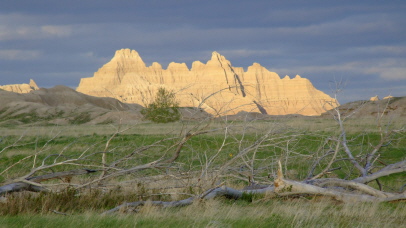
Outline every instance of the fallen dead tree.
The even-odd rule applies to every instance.
[[[386,202],[391,201],[406,200],[406,191],[397,194],[384,192],[377,190],[355,180],[351,181],[347,181],[339,179],[320,179],[316,181],[306,182],[307,181],[301,182],[284,179],[281,162],[279,161],[279,165],[277,178],[274,180],[274,184],[257,189],[245,190],[237,190],[226,186],[216,187],[208,190],[198,196],[176,201],[164,202],[166,201],[141,201],[126,203],[104,212],[103,214],[109,214],[121,211],[137,211],[137,208],[147,204],[155,206],[159,206],[164,208],[173,207],[179,207],[191,205],[195,200],[208,200],[219,197],[224,197],[237,200],[243,197],[243,194],[266,194],[267,198],[285,197],[302,195],[311,196],[326,196],[345,203],[366,202]],[[404,161],[396,165],[401,166],[406,170],[406,162]]]

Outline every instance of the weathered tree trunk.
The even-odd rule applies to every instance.
[[[96,170],[84,169],[77,169],[79,170],[74,170],[59,172],[52,173],[39,176],[32,177],[20,180],[17,180],[16,182],[5,185],[0,187],[0,195],[4,195],[4,194],[12,192],[25,191],[31,191],[36,192],[43,191],[47,191],[47,189],[43,187],[40,183],[47,180],[53,179],[64,178],[91,173],[96,172]]]
[[[267,196],[271,198],[283,196],[304,195],[319,196],[327,196],[339,201],[348,203],[359,202],[378,202],[402,200],[406,200],[406,191],[402,193],[398,194],[383,192],[375,189],[362,183],[355,181],[349,181],[331,178],[314,180],[302,182],[289,180],[284,179],[281,162],[279,161],[278,175],[274,182],[274,184],[264,188],[256,189],[237,190],[226,186],[213,188],[198,196],[188,198],[183,200],[167,202],[161,201],[140,201],[129,203],[125,203],[103,213],[104,214],[110,214],[122,210],[130,208],[136,208],[148,204],[156,206],[169,207],[177,207],[190,205],[197,199],[207,200],[222,196],[225,197],[235,199],[240,199],[244,193],[251,194],[267,194]],[[397,163],[393,167],[399,168],[399,165],[404,163]],[[382,169],[387,171],[387,168]]]

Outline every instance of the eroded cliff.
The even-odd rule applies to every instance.
[[[38,90],[39,88],[33,79],[30,79],[30,80],[29,84],[24,83],[22,84],[13,84],[0,86],[0,89],[7,91],[18,93],[28,93],[34,90]]]
[[[338,104],[334,99],[315,88],[309,80],[298,75],[292,79],[288,76],[281,79],[278,74],[269,71],[256,62],[245,71],[240,67],[233,67],[228,59],[214,51],[210,60],[205,64],[199,61],[194,61],[190,70],[185,63],[170,63],[165,70],[161,65],[155,62],[150,66],[146,66],[139,54],[135,50],[123,49],[117,51],[111,61],[101,67],[91,78],[82,78],[76,91],[95,96],[104,97],[113,97],[125,102],[144,105],[150,102],[160,87],[175,91],[181,107],[200,107],[213,114],[223,115],[236,113],[240,111],[257,112],[273,115],[300,114],[305,115],[318,115]]]

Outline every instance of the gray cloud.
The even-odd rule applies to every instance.
[[[324,1],[318,0],[296,1],[216,1],[212,0],[202,1],[173,0],[131,1],[120,0],[116,1],[73,1],[16,1],[2,0],[0,4],[0,84],[9,84],[26,82],[33,77],[40,86],[50,87],[57,84],[64,84],[74,87],[78,85],[81,77],[89,77],[100,67],[111,59],[117,49],[128,48],[137,50],[148,65],[157,60],[165,67],[171,62],[185,62],[190,66],[193,61],[198,60],[205,62],[210,58],[212,51],[218,51],[231,61],[232,65],[248,68],[254,61],[283,76],[298,74],[311,80],[318,89],[329,92],[331,82],[336,78],[344,78],[348,80],[348,93],[352,96],[344,96],[345,102],[359,97],[372,96],[374,91],[381,96],[391,93],[396,96],[404,96],[406,89],[403,85],[406,81],[405,69],[406,47],[406,17],[404,13],[406,5],[403,1]]]
[[[0,60],[20,60],[22,61],[27,60],[36,59],[40,58],[41,53],[40,51],[32,50],[0,50]]]

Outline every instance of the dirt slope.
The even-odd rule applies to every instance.
[[[357,101],[344,104],[339,107],[340,112],[341,111],[342,115],[346,116],[350,115],[355,118],[377,118],[379,114],[386,117],[397,118],[402,118],[406,120],[406,97],[391,97],[393,98],[379,100],[375,101]],[[324,116],[329,115],[328,112],[321,115]]]
[[[112,98],[102,98],[85,95],[65,86],[56,86],[49,89],[41,89],[22,94],[0,90],[0,125],[38,124],[56,124],[60,125],[71,124],[86,124],[113,123],[117,122],[128,123],[134,121],[138,121],[143,117],[140,113],[142,106],[135,104],[126,104]]]

